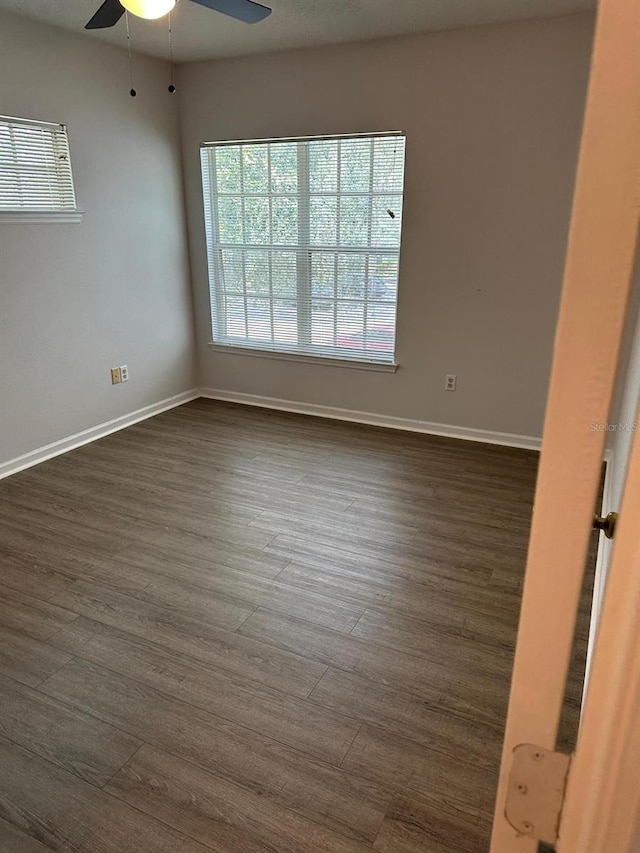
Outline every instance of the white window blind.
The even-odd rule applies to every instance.
[[[76,211],[76,205],[66,126],[5,117],[0,116],[0,211],[40,212],[53,211]]]
[[[375,135],[205,144],[201,149],[201,156],[214,344],[392,364],[394,360],[397,293],[402,216],[405,140],[401,133]]]

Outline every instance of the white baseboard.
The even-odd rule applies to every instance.
[[[541,439],[536,437],[435,423],[314,404],[303,403],[224,390],[201,388],[200,396],[211,399],[276,410],[365,424],[369,425],[442,436],[471,441],[535,450],[540,450]]]
[[[197,388],[182,393],[142,408],[130,413],[77,433],[0,464],[0,479],[4,478],[54,457],[91,442],[141,421],[195,399],[201,396]]]
[[[163,400],[39,448],[0,464],[0,479],[4,478],[151,417],[200,397],[246,405],[394,429],[436,435],[465,440],[535,450],[540,450],[541,438],[442,424],[320,405],[311,404],[222,390],[204,388],[190,390]]]

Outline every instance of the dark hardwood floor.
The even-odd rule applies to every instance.
[[[0,849],[4,853],[342,853],[487,853],[514,645],[537,460],[532,452],[389,431],[199,400],[0,482]],[[587,635],[591,575],[588,571],[559,745],[568,750],[575,738]]]

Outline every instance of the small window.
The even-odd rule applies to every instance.
[[[376,135],[204,144],[201,156],[214,344],[338,359],[386,363],[394,363],[397,296],[402,217],[405,141],[403,134],[389,133]]]
[[[0,213],[40,214],[76,213],[76,203],[70,159],[67,131],[64,125],[46,123],[0,116]]]

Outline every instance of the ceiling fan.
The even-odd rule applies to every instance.
[[[176,0],[105,0],[90,21],[85,25],[85,29],[97,29],[113,27],[127,11],[139,17],[150,19],[154,19],[162,17],[170,12],[176,4]],[[257,23],[271,14],[272,9],[250,0],[192,0],[200,5],[247,23]]]

